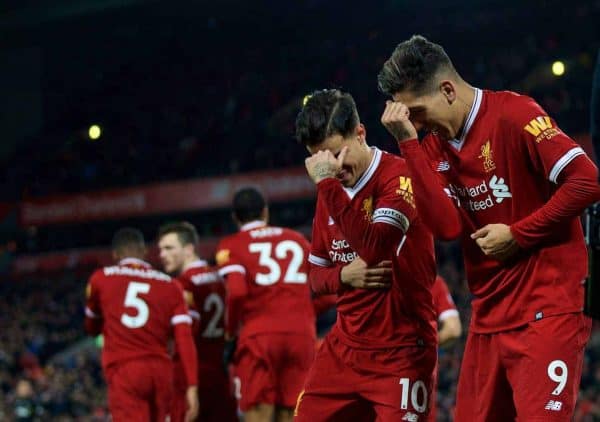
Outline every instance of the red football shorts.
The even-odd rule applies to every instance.
[[[246,338],[241,338],[238,343],[234,361],[234,392],[241,410],[245,411],[259,404],[271,404],[283,407],[293,408],[314,358],[315,348],[315,338],[310,335],[274,333],[257,335]]]
[[[571,421],[573,414],[580,382],[585,347],[591,332],[591,320],[580,313],[576,313],[544,318],[513,330],[490,334],[469,333],[459,377],[455,421],[502,422],[508,421],[529,422]]]
[[[114,422],[152,421],[163,422],[168,415],[173,391],[172,370],[172,363],[168,360],[156,358],[148,359],[133,360],[110,366],[106,371],[106,378],[108,386],[108,394],[109,408]]]
[[[328,335],[318,352],[307,379],[304,390],[298,398],[295,414],[296,422],[347,421],[429,421],[429,403],[434,387],[437,352],[435,346],[419,347],[405,347],[378,350],[354,349],[345,345],[332,335]]]

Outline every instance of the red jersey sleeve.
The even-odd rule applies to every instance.
[[[531,248],[541,243],[568,221],[579,216],[586,206],[600,199],[600,189],[597,183],[597,169],[579,145],[559,129],[555,121],[548,116],[540,106],[528,97],[515,97],[507,104],[514,112],[506,115],[504,122],[512,135],[509,139],[517,139],[516,151],[525,149],[534,170],[550,182],[557,185],[557,189],[547,203],[535,212],[512,225],[511,231],[517,242],[522,248]]]
[[[458,316],[458,312],[447,285],[444,279],[438,276],[436,279],[432,289],[432,294],[437,317],[440,323],[450,316]]]
[[[518,143],[516,150],[520,150],[524,146],[534,169],[552,183],[557,183],[558,177],[562,171],[572,160],[581,155],[585,155],[584,149],[563,132],[552,118],[532,99],[528,97],[515,95],[509,98],[504,106],[513,112],[504,113],[501,123],[511,135],[510,139],[514,139]]]
[[[173,279],[172,281],[173,285],[172,293],[173,307],[171,318],[171,323],[173,326],[174,337],[178,353],[181,359],[188,386],[193,386],[198,384],[197,354],[191,330],[192,319],[188,313],[188,309],[184,295],[184,291],[178,281]]]
[[[403,157],[405,158],[414,180],[415,200],[420,217],[429,228],[435,237],[442,240],[451,240],[459,236],[462,228],[459,214],[455,204],[446,192],[444,183],[433,169],[427,157],[416,139],[400,142],[398,146]]]
[[[309,262],[309,269],[308,278],[312,291],[318,295],[334,294],[340,291],[343,287],[341,283],[340,275],[342,266],[334,266],[329,257],[323,234],[325,232],[323,225],[328,217],[322,207],[321,203],[318,199],[315,214],[315,218],[313,219],[312,238],[308,260]]]
[[[242,261],[236,255],[235,246],[223,241],[217,246],[216,260],[219,270],[219,274],[225,281],[226,294],[225,331],[230,338],[236,335],[241,321],[241,313],[245,297],[248,295],[248,287],[246,279],[246,268],[242,265]]]
[[[412,184],[409,172],[399,166],[393,166],[394,171],[388,171],[380,174],[378,197],[373,199],[375,203],[365,205],[373,209],[371,221],[364,218],[364,212],[352,208],[350,200],[337,179],[329,178],[320,181],[317,186],[319,195],[322,195],[328,211],[337,223],[354,251],[366,262],[368,266],[374,265],[390,257],[390,251],[396,251],[411,222],[416,216],[416,206],[414,201]]]
[[[99,289],[98,282],[100,271],[96,271],[91,277],[86,288],[86,301],[84,327],[86,332],[90,335],[97,335],[101,333],[102,329],[102,313],[99,300]]]

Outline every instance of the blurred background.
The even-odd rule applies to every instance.
[[[270,200],[272,222],[309,233],[314,209],[314,189],[302,166],[306,153],[293,139],[294,121],[304,95],[315,89],[338,87],[353,93],[371,144],[395,152],[396,146],[379,122],[385,99],[376,89],[376,74],[397,43],[418,32],[443,45],[464,78],[476,86],[489,89],[510,89],[533,96],[591,155],[589,128],[591,78],[600,42],[600,0],[504,0],[417,1],[413,0],[350,1],[332,0],[279,1],[269,0],[172,1],[130,0],[2,0],[0,8],[0,421],[107,421],[105,389],[98,360],[99,343],[84,337],[82,326],[85,283],[93,268],[111,262],[107,246],[114,231],[125,224],[139,227],[152,242],[159,224],[182,218],[194,223],[202,237],[201,254],[210,260],[219,237],[234,231],[228,207],[234,190],[249,184],[260,187]],[[576,421],[600,421],[600,327],[596,326],[587,352]],[[459,245],[445,242],[437,246],[440,272],[447,280],[467,326],[470,300],[464,277]],[[440,354],[439,421],[450,421],[463,343]],[[325,332],[329,323],[322,321],[320,328]]]

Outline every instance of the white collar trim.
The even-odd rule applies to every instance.
[[[449,140],[448,142],[456,149],[460,151],[471,128],[478,114],[481,105],[482,99],[482,90],[478,88],[475,88],[475,97],[471,108],[468,115],[464,126],[458,139]]]
[[[207,266],[207,261],[200,259],[199,259],[192,262],[187,266],[186,266],[185,270],[192,268],[199,268]]]
[[[350,199],[353,199],[356,194],[368,183],[377,169],[381,160],[382,155],[382,151],[375,147],[370,147],[374,152],[373,157],[367,169],[359,179],[356,184],[352,187],[343,187]]]
[[[117,264],[121,266],[130,265],[139,265],[144,267],[151,268],[151,265],[147,262],[143,260],[135,258],[127,258],[120,260]]]
[[[240,227],[240,231],[248,231],[257,228],[261,227],[266,226],[266,222],[262,220],[257,220],[246,223]]]

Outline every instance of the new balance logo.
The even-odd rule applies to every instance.
[[[559,411],[560,411],[563,403],[559,401],[550,400],[546,405],[544,410]]]
[[[437,166],[436,171],[441,172],[448,171],[450,168],[450,164],[446,161],[440,161]]]
[[[411,412],[407,412],[402,419],[402,421],[414,422],[418,422],[419,415],[418,417],[418,415]]]

